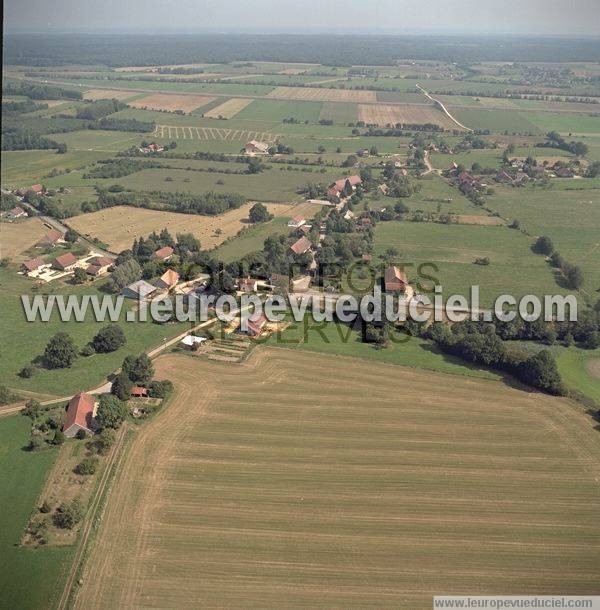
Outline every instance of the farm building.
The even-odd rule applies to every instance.
[[[255,140],[252,140],[246,144],[244,148],[246,154],[252,155],[263,154],[268,154],[269,145],[268,143]]]
[[[244,331],[240,326],[239,331],[253,337],[258,337],[262,331],[267,321],[267,319],[262,312],[255,312],[247,318],[247,330]]]
[[[107,273],[110,267],[114,261],[108,257],[99,256],[91,258],[88,262],[89,264],[86,270],[87,274],[93,277],[98,277],[103,275]]]
[[[68,404],[66,417],[63,426],[63,431],[66,437],[74,437],[80,429],[90,435],[94,433],[97,427],[95,419],[96,411],[96,406],[94,398],[91,395],[81,392],[71,398]]]
[[[47,265],[41,257],[37,257],[24,262],[23,262],[21,266],[21,271],[26,275],[39,270]]]
[[[301,255],[307,252],[313,246],[308,238],[304,237],[299,238],[295,243],[290,246],[290,250],[297,255]]]
[[[253,278],[240,278],[237,282],[238,286],[238,290],[245,293],[250,293],[258,291],[258,280]]]
[[[301,216],[297,216],[288,221],[288,222],[287,226],[291,228],[298,228],[306,224],[306,220]]]
[[[342,196],[343,192],[347,185],[349,185],[349,189],[352,191],[356,190],[356,187],[362,183],[361,177],[357,175],[353,175],[346,178],[339,179],[330,185],[327,191],[327,196],[333,198],[338,198]]]
[[[147,388],[140,386],[133,386],[130,393],[132,397],[148,397],[148,392]]]
[[[175,270],[169,269],[156,281],[156,288],[162,289],[169,290],[176,286],[179,280],[179,275]]]
[[[192,335],[188,335],[182,339],[180,343],[189,349],[193,350],[208,340],[206,337],[201,337]]]
[[[62,271],[70,271],[74,269],[78,262],[78,260],[73,253],[69,252],[61,255],[52,260],[51,264],[53,268]]]
[[[39,195],[43,194],[44,190],[43,186],[40,184],[35,184],[26,188],[18,190],[17,193],[18,195],[23,196],[29,193],[33,193],[37,195]]]
[[[156,287],[143,280],[138,280],[123,289],[122,294],[125,298],[139,299],[140,300],[145,298],[157,290]]]
[[[50,230],[36,245],[37,247],[44,248],[53,247],[61,243],[65,243],[64,235],[61,231],[55,230]]]
[[[405,292],[408,285],[408,281],[405,273],[396,266],[390,266],[386,268],[384,277],[385,289],[386,292]]]
[[[172,247],[166,246],[155,251],[151,257],[153,260],[157,260],[168,261],[172,256],[174,251]]]
[[[152,143],[147,146],[143,147],[141,147],[138,149],[141,153],[145,154],[149,154],[156,153],[164,151],[164,147],[155,143]]]

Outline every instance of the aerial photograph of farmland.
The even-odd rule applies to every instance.
[[[90,0],[5,0],[3,24],[0,240],[0,610],[277,609],[600,608],[600,5],[596,0],[495,2],[491,0],[339,2],[152,0],[97,3]]]

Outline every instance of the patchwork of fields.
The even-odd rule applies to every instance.
[[[138,607],[272,607],[293,606],[430,608],[432,594],[485,594],[499,589],[505,594],[593,594],[597,589],[597,567],[599,558],[597,482],[599,450],[595,432],[588,418],[564,400],[523,392],[493,381],[468,379],[414,371],[400,367],[284,350],[260,349],[242,366],[167,355],[157,362],[158,376],[174,380],[177,392],[168,408],[139,433],[118,474],[75,608]]]

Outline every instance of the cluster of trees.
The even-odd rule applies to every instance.
[[[535,353],[507,345],[499,335],[494,324],[481,322],[464,321],[453,325],[451,329],[440,321],[433,324],[423,333],[444,351],[472,363],[509,372],[525,383],[551,394],[561,395],[566,392],[554,358],[548,350],[542,350]]]
[[[137,356],[127,356],[124,360],[121,368],[121,372],[113,379],[111,390],[112,395],[123,401],[128,400],[131,395],[131,391],[134,385],[146,387],[150,385],[154,372],[154,368],[150,359],[145,352]]]
[[[127,108],[126,104],[115,99],[106,99],[86,103],[83,107],[77,109],[76,114],[76,118],[84,119],[92,121],[96,121],[111,114]]]
[[[98,178],[119,178],[145,169],[149,169],[159,167],[163,167],[162,163],[148,159],[120,158],[113,158],[99,161],[97,165],[87,172],[83,177],[87,179]]]
[[[15,128],[5,128],[2,132],[1,150],[5,151],[18,150],[44,150],[55,149],[62,154],[67,152],[67,148],[66,144],[57,142],[44,136],[26,130]]]
[[[13,101],[11,100],[2,102],[2,117],[8,117],[21,114],[33,112],[39,110],[47,109],[49,104],[41,103],[37,103],[30,99],[28,99],[21,101]]]
[[[79,90],[63,88],[55,85],[32,83],[21,81],[5,79],[2,85],[2,93],[3,97],[10,96],[24,96],[34,100],[59,99],[82,100],[82,94]]]
[[[539,236],[532,246],[532,250],[536,253],[547,256],[550,263],[553,267],[560,271],[568,288],[575,290],[579,290],[583,286],[584,278],[581,268],[567,261],[556,251],[553,243],[550,237],[546,236]]]
[[[585,143],[573,141],[569,142],[564,139],[558,132],[552,131],[546,134],[547,141],[536,144],[536,147],[545,148],[555,148],[567,151],[577,156],[584,156],[589,152],[589,148]]]

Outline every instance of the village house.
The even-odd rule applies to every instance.
[[[241,278],[237,280],[238,290],[245,293],[253,293],[258,291],[258,280],[253,278]]]
[[[142,386],[133,386],[130,393],[131,397],[142,398],[148,397],[148,389]]]
[[[176,286],[180,278],[179,273],[169,268],[156,282],[156,287],[160,289],[169,290]]]
[[[301,216],[296,216],[289,221],[288,220],[287,226],[291,228],[298,228],[306,224],[306,220]]]
[[[15,220],[19,218],[24,218],[28,217],[28,213],[24,209],[19,206],[16,206],[4,214],[9,220]]]
[[[154,260],[168,261],[172,256],[174,251],[172,247],[168,246],[164,246],[156,251],[152,254],[151,259]]]
[[[72,438],[81,430],[91,436],[97,428],[97,423],[95,419],[96,413],[96,404],[94,399],[91,395],[81,392],[72,397],[68,404],[66,417],[63,426],[63,432],[66,437]]]
[[[141,147],[138,149],[141,153],[146,154],[150,154],[154,153],[163,152],[165,147],[161,145],[157,145],[156,143],[152,143],[147,146],[143,147]]]
[[[555,167],[554,172],[555,176],[559,178],[572,178],[574,177],[574,173],[570,168],[564,167]]]
[[[20,189],[16,191],[16,194],[20,196],[24,196],[30,193],[37,195],[42,195],[44,191],[43,185],[39,184],[35,184],[26,188]]]
[[[247,331],[243,331],[240,325],[239,331],[248,335],[252,337],[258,337],[262,331],[267,321],[266,316],[261,312],[254,312],[248,317],[247,322]]]
[[[77,265],[78,261],[77,257],[71,252],[67,252],[52,260],[51,265],[54,269],[65,272],[74,270]]]
[[[64,234],[60,231],[56,230],[50,230],[35,246],[41,248],[46,248],[53,247],[57,245],[66,243],[64,238]]]
[[[384,278],[385,292],[390,293],[405,293],[408,285],[408,281],[404,271],[395,266],[388,266],[385,271]]]
[[[29,275],[31,273],[38,271],[43,268],[48,266],[41,257],[37,257],[24,262],[21,265],[21,270],[25,275]]]
[[[125,298],[137,299],[140,300],[144,299],[150,295],[158,289],[156,287],[143,280],[138,280],[123,289],[122,294]]]
[[[245,153],[249,155],[264,155],[268,154],[269,144],[265,142],[254,140],[252,140],[246,144],[244,148]]]
[[[289,247],[292,253],[297,255],[301,255],[305,253],[310,249],[312,245],[309,239],[304,236],[299,238],[296,242]]]
[[[512,176],[505,171],[501,170],[496,174],[495,179],[497,182],[502,183],[507,183],[509,184],[513,182],[513,180]]]
[[[362,181],[359,175],[353,175],[346,178],[339,179],[330,185],[327,191],[327,196],[331,198],[340,198],[347,184],[349,184],[352,191],[355,191],[358,185],[362,184]]]
[[[113,263],[114,262],[111,258],[102,256],[92,257],[88,262],[88,266],[86,269],[86,273],[93,277],[99,277],[106,274],[108,270]]]

